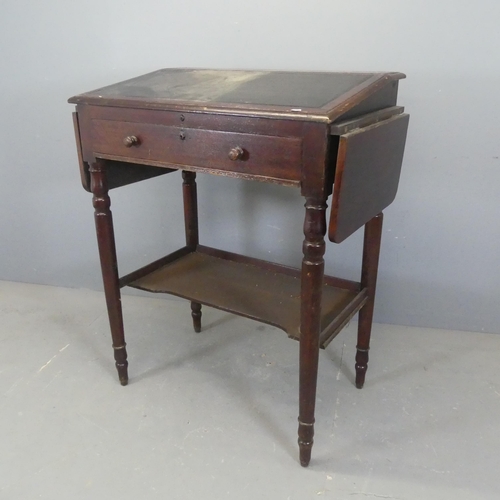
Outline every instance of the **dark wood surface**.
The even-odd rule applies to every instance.
[[[194,250],[198,246],[199,242],[198,214],[197,199],[196,172],[182,171],[183,183],[183,190],[184,212],[185,227],[186,243],[187,247]],[[191,313],[193,321],[193,328],[198,334],[201,330],[201,319],[202,315],[200,302],[191,301]]]
[[[341,136],[338,151],[329,232],[329,238],[336,243],[340,243],[392,203],[395,198],[399,182],[409,117],[405,114],[387,119],[366,127],[356,129]]]
[[[112,189],[162,175],[175,171],[174,169],[163,168],[149,165],[143,165],[139,166],[133,163],[120,161],[115,161],[106,165],[106,171],[107,185],[108,189]],[[74,128],[77,146],[77,152],[79,163],[81,183],[84,189],[91,192],[90,167],[89,162],[83,159],[82,141],[80,135],[80,131],[78,115],[75,111],[73,115]]]
[[[381,213],[372,219],[365,225],[361,281],[361,285],[367,292],[367,300],[365,305],[360,311],[358,323],[358,337],[355,369],[356,373],[355,385],[360,389],[363,387],[369,358],[369,352],[374,306],[380,249],[383,223],[383,214]]]
[[[78,109],[79,136],[81,147],[81,157],[84,164],[90,164],[97,158],[111,160],[108,165],[114,165],[118,162],[125,163],[142,164],[148,168],[161,167],[168,169],[179,168],[184,170],[272,182],[300,187],[303,170],[302,166],[304,150],[303,123],[284,120],[274,121],[256,117],[238,117],[150,110],[142,110],[80,105]],[[243,156],[232,159],[232,153],[235,148],[242,148]],[[320,128],[323,136],[328,132],[324,124],[311,124]],[[134,137],[138,140],[129,146],[127,139]]]
[[[153,272],[128,284],[132,287],[156,293],[167,293],[272,325],[284,330],[289,337],[300,340],[300,328],[301,274],[299,270],[210,248],[199,246],[197,251],[181,254],[178,258]],[[320,326],[321,330],[325,330],[338,315],[353,302],[360,292],[353,290],[357,284],[333,279],[328,283],[347,284],[352,289],[346,289],[324,282]]]
[[[400,73],[320,73],[172,69],[160,71],[74,97],[69,101],[78,105],[74,120],[81,176],[84,188],[92,191],[100,257],[117,370],[122,385],[128,383],[127,363],[119,287],[127,285],[150,291],[170,293],[190,300],[194,330],[200,332],[202,303],[276,326],[300,341],[299,380],[299,444],[301,465],[308,466],[313,442],[319,347],[325,347],[359,310],[360,314],[356,360],[356,386],[362,387],[366,373],[375,294],[383,209],[394,200],[398,184],[408,123],[402,107],[397,105],[398,81],[405,76]],[[196,173],[208,173],[299,187],[305,200],[304,235],[302,269],[296,269],[199,245]],[[108,189],[182,169],[186,246],[119,279]],[[327,200],[332,193],[332,209],[328,229],[329,239],[339,243],[364,224],[365,232],[361,283],[324,276],[324,262]]]
[[[168,68],[72,97],[69,103],[132,108],[157,109],[179,111],[191,111],[273,117],[330,122],[343,115],[362,102],[366,103],[370,97],[406,76],[401,73],[346,73],[263,71]],[[378,105],[378,110],[391,104],[374,103],[369,106]],[[389,91],[383,99],[391,99]],[[369,109],[363,108],[360,113],[367,113]]]
[[[315,409],[320,333],[322,329],[321,321],[324,289],[322,285],[324,273],[324,262],[326,223],[326,193],[318,192],[317,196],[310,196],[306,198],[305,208],[303,254],[301,280],[300,327],[301,333],[299,359],[299,417],[298,440],[300,455],[300,464],[307,467],[310,461],[314,435]]]
[[[301,153],[301,139],[293,137],[282,137],[191,128],[108,120],[93,120],[91,129],[92,151],[97,156],[120,157],[125,161],[141,160],[167,164],[192,166],[212,170],[221,170],[258,176],[264,171],[267,176],[292,181],[300,181]],[[135,145],[127,146],[123,141],[131,136],[137,139]],[[232,154],[237,147],[243,151],[240,156]]]
[[[105,166],[102,161],[96,161],[90,169],[91,177],[91,188],[93,195],[92,201],[95,210],[94,214],[103,282],[114,351],[115,363],[121,385],[128,385],[128,365],[120,293],[118,269],[112,216],[110,208],[111,203],[109,196]]]

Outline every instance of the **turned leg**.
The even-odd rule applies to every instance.
[[[307,198],[304,228],[305,239],[303,246],[303,256],[301,279],[301,316],[300,339],[300,370],[299,393],[299,418],[298,441],[300,453],[300,464],[305,467],[310,463],[314,432],[314,418],[319,351],[320,318],[324,268],[324,262],[323,257],[325,250],[324,236],[326,231],[326,221],[325,216],[326,204],[324,199]]]
[[[93,195],[93,204],[95,211],[95,221],[99,252],[106,300],[113,345],[115,362],[121,384],[126,386],[128,382],[126,342],[125,344],[119,280],[112,217],[110,209],[110,199],[108,193],[107,179],[104,162],[99,159],[90,166],[91,182],[91,188]]]
[[[191,312],[193,323],[193,327],[196,333],[199,333],[201,330],[201,315],[202,317],[201,308],[201,304],[196,302],[191,302]]]
[[[192,172],[184,171],[182,172],[183,182],[183,189],[184,211],[186,242],[187,246],[195,248],[199,244],[198,221],[197,198],[196,177],[196,173]],[[198,333],[201,331],[201,304],[195,302],[191,302],[191,306],[194,331]]]
[[[369,221],[365,226],[361,283],[361,287],[367,289],[368,295],[367,301],[359,313],[357,350],[355,362],[356,378],[355,383],[357,388],[361,389],[364,385],[369,356],[369,349],[373,315],[380,247],[382,231],[383,215],[384,214],[380,213]]]

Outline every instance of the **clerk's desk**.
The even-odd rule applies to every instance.
[[[172,294],[191,300],[194,330],[201,330],[201,305],[208,305],[278,327],[300,342],[299,411],[299,444],[301,465],[309,465],[314,431],[314,417],[319,348],[325,347],[358,311],[359,319],[356,364],[356,387],[363,387],[367,367],[382,226],[382,211],[394,200],[398,185],[409,117],[397,103],[398,81],[405,76],[400,73],[333,73],[165,69],[74,97],[68,101],[77,105],[74,120],[83,188],[92,192],[101,265],[117,370],[122,385],[128,384],[127,362],[120,296],[121,286]],[[200,245],[198,235],[197,196],[195,178],[197,172],[275,183],[299,188],[305,199],[304,239],[302,269],[296,269]],[[126,276],[119,278],[108,190],[178,170],[182,170],[186,246]],[[324,276],[325,233],[335,243],[341,242],[362,226],[366,226],[360,283]],[[329,226],[325,220],[326,200],[332,194]]]

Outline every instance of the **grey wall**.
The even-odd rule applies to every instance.
[[[100,284],[90,196],[80,188],[68,96],[166,66],[316,70],[403,71],[409,76],[400,84],[400,101],[412,115],[399,196],[386,213],[376,316],[377,321],[409,325],[500,332],[500,309],[497,298],[500,275],[500,203],[497,195],[500,184],[500,58],[499,1],[485,0],[476,3],[459,0],[419,1],[377,0],[292,2],[283,0],[184,2],[90,0],[85,2],[3,0],[0,19],[0,279],[100,289]],[[301,256],[302,200],[294,189],[199,175],[202,242],[298,266]],[[174,174],[112,192],[121,271],[127,272],[183,244],[179,174]],[[361,240],[359,232],[341,246],[330,244],[327,253],[327,272],[345,277],[358,278]]]

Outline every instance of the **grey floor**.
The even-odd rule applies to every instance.
[[[305,470],[298,465],[296,441],[298,344],[276,329],[204,307],[202,334],[192,332],[189,307],[184,301],[125,296],[123,300],[129,352],[131,385],[120,387],[114,369],[103,296],[99,292],[0,282],[0,498],[8,500],[146,499],[266,499],[303,500],[321,498],[350,499],[458,500],[500,499],[498,484],[500,460],[500,336],[382,325],[375,325],[367,382],[362,392],[353,387],[355,324],[351,325],[320,355],[316,439],[311,466]]]

